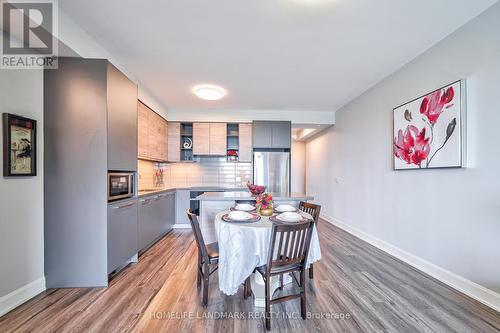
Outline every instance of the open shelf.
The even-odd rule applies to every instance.
[[[193,132],[193,123],[187,122],[182,122],[180,126],[180,138],[181,136],[180,145],[180,160],[186,162],[192,162],[193,160],[192,142]],[[188,148],[185,148],[184,145],[186,143],[190,143],[192,147]]]
[[[180,160],[183,161],[192,161],[193,159],[193,154],[191,149],[181,149]]]
[[[238,154],[239,144],[239,124],[235,123],[228,123],[227,126],[227,153],[229,153],[229,151],[236,151]],[[226,159],[229,162],[238,162],[238,156],[235,158],[227,154]]]

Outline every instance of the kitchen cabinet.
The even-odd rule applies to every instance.
[[[285,149],[291,149],[291,122],[285,121],[253,121],[253,148],[259,148],[264,149],[268,148]]]
[[[112,209],[117,203],[107,204],[108,185],[106,180],[109,169],[137,171],[137,133],[130,132],[135,122],[133,114],[137,109],[137,90],[131,82],[105,59],[85,59],[77,57],[58,57],[58,70],[45,69],[43,73],[44,161],[43,183],[45,188],[44,201],[44,257],[45,279],[47,288],[107,287],[108,283],[108,271],[122,264],[137,252],[137,244],[133,241],[137,234],[137,206]]]
[[[138,144],[137,157],[159,161],[166,161],[168,157],[168,151],[167,142],[168,130],[167,121],[156,113],[142,102],[138,100]]]
[[[189,220],[186,213],[190,206],[191,201],[190,200],[190,190],[177,190],[176,192],[175,205],[175,210],[176,214],[175,223],[178,224],[185,224],[189,225]]]
[[[272,148],[291,148],[291,122],[285,121],[280,121],[278,122],[273,122],[272,135]]]
[[[172,191],[164,194],[161,194],[160,197],[161,212],[162,212],[161,216],[161,220],[162,234],[166,233],[173,229],[173,225],[175,224],[176,216],[176,192]]]
[[[252,124],[248,123],[240,123],[238,132],[239,144],[239,162],[252,162]]]
[[[193,123],[193,155],[210,155],[210,123]]]
[[[167,161],[172,162],[179,162],[180,160],[181,139],[180,135],[180,130],[181,124],[178,122],[168,122],[167,128],[168,138],[167,143],[168,147],[167,151],[168,153],[167,157]]]
[[[107,108],[108,146],[108,170],[136,171],[137,166],[137,123],[138,119],[137,102],[137,86],[115,67],[108,63],[107,82]]]
[[[108,262],[107,270],[109,274],[126,262],[138,252],[138,203],[137,199],[134,199],[108,205],[107,252]]]
[[[272,123],[265,121],[254,121],[252,131],[253,129],[253,148],[272,148]]]
[[[227,152],[227,123],[209,123],[210,131],[210,155],[214,155],[225,156]]]
[[[139,199],[138,216],[138,224],[139,246],[139,250],[145,249],[148,246],[155,240],[155,228],[154,223],[155,217],[155,213],[153,201],[153,197],[147,197]]]
[[[169,192],[157,195],[154,199],[153,205],[154,215],[154,223],[155,227],[156,235],[155,239],[158,239],[172,229],[173,225],[175,222],[175,192]]]
[[[139,200],[138,219],[139,241],[139,250],[143,250],[147,248],[164,235],[171,230],[175,221],[175,192],[164,193],[143,197]]]
[[[153,159],[162,161],[166,161],[168,153],[167,150],[167,141],[168,133],[167,122],[159,115],[152,111],[149,115],[149,127],[153,129],[153,138],[150,130],[150,139],[148,145],[150,152],[153,152],[152,157]]]
[[[149,152],[148,148],[149,136],[149,121],[148,123],[149,110],[146,106],[139,101],[137,101],[138,117],[138,157],[147,157]]]
[[[202,155],[225,156],[227,152],[227,123],[193,123],[193,155]]]

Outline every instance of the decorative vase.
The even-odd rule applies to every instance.
[[[260,214],[263,216],[271,216],[273,214],[273,210],[270,206],[270,208],[262,209],[261,207],[260,212]]]

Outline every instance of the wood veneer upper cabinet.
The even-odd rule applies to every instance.
[[[168,155],[167,160],[171,162],[176,162],[180,161],[180,122],[168,122],[168,147],[167,152],[168,150]]]
[[[149,158],[148,141],[149,143],[149,119],[148,121],[149,114],[149,110],[142,102],[138,101],[138,157],[142,157]]]
[[[159,137],[158,115],[150,110],[148,113],[148,153],[149,157],[153,159],[157,159],[159,156],[159,148],[157,145],[157,141]]]
[[[210,155],[216,155],[225,156],[227,153],[227,123],[210,123]]]
[[[158,139],[159,155],[160,160],[165,161],[167,161],[168,155],[168,128],[167,121],[161,117],[157,116],[159,117],[159,135]]]
[[[239,162],[252,162],[252,123],[239,123]]]
[[[210,123],[193,123],[193,155],[210,155]]]
[[[138,156],[141,157],[161,161],[166,161],[168,153],[167,150],[167,143],[168,129],[166,120],[157,114],[143,103],[139,101],[139,121],[138,130],[139,134],[138,143],[139,141]]]

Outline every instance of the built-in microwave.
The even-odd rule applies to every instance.
[[[135,195],[135,172],[121,172],[109,171],[108,174],[108,201],[112,201],[134,197]]]

